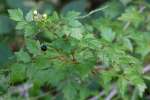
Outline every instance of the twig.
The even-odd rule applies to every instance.
[[[110,93],[105,99],[106,100],[110,100],[117,94],[117,90],[115,86],[114,85]]]
[[[148,65],[144,67],[143,72],[143,74],[150,72],[150,64],[148,64]]]
[[[103,91],[102,91],[97,95],[88,100],[97,100],[106,93]]]
[[[109,7],[108,6],[108,5],[105,6],[101,8],[97,9],[96,9],[90,12],[86,15],[77,17],[77,19],[83,19],[90,16],[95,13],[103,10]]]
[[[112,88],[109,94],[105,99],[106,100],[110,100],[117,94],[117,90],[115,85],[113,83]],[[98,95],[91,98],[88,100],[99,100],[100,97],[105,95],[105,92],[103,91],[101,91]]]
[[[123,30],[125,30],[129,27],[131,23],[129,21],[124,25]]]
[[[21,96],[25,98],[25,100],[29,100],[29,92],[28,94],[29,89],[33,87],[33,84],[31,83],[25,83],[25,84],[17,86],[11,87],[10,86],[10,90],[12,94],[15,93],[19,93],[20,95]]]

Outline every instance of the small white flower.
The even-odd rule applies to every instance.
[[[34,10],[33,13],[35,15],[39,14],[38,13],[37,10]]]
[[[47,14],[43,14],[43,18],[46,19],[47,18]]]

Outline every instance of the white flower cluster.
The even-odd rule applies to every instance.
[[[43,15],[39,14],[37,10],[34,10],[33,13],[34,17],[33,15],[33,19],[36,21],[39,21],[47,19],[47,14],[45,12]]]

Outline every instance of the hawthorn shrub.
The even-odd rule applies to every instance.
[[[85,100],[89,99],[94,100],[102,99],[110,100],[108,96],[112,92],[116,95],[114,100],[135,100],[144,98],[146,88],[147,88],[145,80],[149,80],[149,77],[145,75],[143,69],[145,56],[149,53],[150,49],[149,47],[150,39],[149,40],[150,35],[148,31],[149,27],[145,28],[145,24],[148,24],[147,20],[149,20],[149,15],[144,6],[139,7],[135,6],[130,6],[120,15],[115,16],[110,13],[107,13],[107,9],[103,9],[104,16],[98,19],[92,20],[86,22],[87,18],[89,20],[92,13],[96,11],[96,9],[87,15],[81,17],[80,13],[71,11],[65,15],[61,15],[54,11],[52,15],[41,14],[35,10],[31,10],[24,16],[23,12],[19,9],[12,9],[8,10],[11,19],[16,21],[16,29],[23,32],[25,42],[22,47],[18,52],[15,52],[15,59],[12,63],[8,65],[9,70],[7,74],[8,81],[6,81],[7,87],[13,87],[2,96],[5,100],[14,99],[20,100],[25,98],[30,100],[51,100]],[[104,8],[110,8],[108,6]]]

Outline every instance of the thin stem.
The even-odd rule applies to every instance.
[[[150,64],[146,66],[145,66],[143,70],[143,74],[150,72]]]
[[[101,91],[98,95],[93,97],[90,99],[88,100],[98,100],[100,97],[105,95],[105,92],[103,91]]]
[[[86,15],[77,17],[77,19],[83,19],[88,17],[95,13],[103,10],[109,7],[108,6],[108,5],[105,6],[101,8],[97,9],[96,9],[90,12]]]
[[[105,99],[106,100],[112,100],[113,97],[117,94],[117,90],[115,86],[114,86],[110,93]]]

